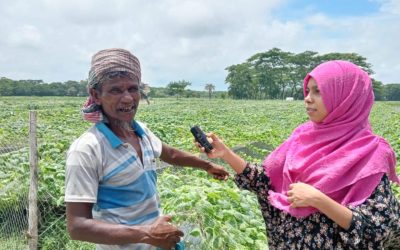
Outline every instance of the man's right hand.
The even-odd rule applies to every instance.
[[[146,243],[165,249],[170,249],[174,247],[180,241],[180,237],[184,235],[182,231],[177,228],[177,227],[170,223],[172,217],[168,216],[160,216],[154,223],[147,226],[146,235],[147,233],[148,239]]]

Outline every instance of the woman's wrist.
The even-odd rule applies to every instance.
[[[320,210],[320,209],[323,205],[323,204],[327,202],[326,198],[328,197],[323,193],[324,192],[318,191],[314,197],[311,202],[312,202],[312,207],[316,208],[316,209]]]
[[[235,154],[230,148],[226,147],[225,148],[223,151],[223,155],[222,153],[221,159],[227,162],[229,162],[229,160],[233,158]]]
[[[352,219],[352,211],[348,208],[335,201],[325,194],[321,192],[315,198],[313,202],[313,207],[314,207],[324,214],[329,218],[339,225],[341,227],[346,230],[350,227]]]
[[[230,149],[228,149],[223,156],[223,158],[221,157],[224,161],[228,163],[231,167],[237,174],[241,174],[245,168],[247,164],[247,162],[238,155],[235,153]]]

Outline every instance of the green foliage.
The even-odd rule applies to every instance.
[[[173,81],[168,84],[167,87],[166,87],[169,93],[169,95],[174,96],[178,97],[177,98],[181,97],[185,93],[185,89],[186,87],[191,85],[191,83],[187,81],[183,80],[179,80],[181,81]]]
[[[243,64],[234,65],[227,67],[226,70],[228,70],[228,74],[226,78],[225,82],[229,84],[228,91],[229,95],[236,99],[256,99],[256,94],[253,87],[257,85],[256,79],[253,79],[253,75],[254,69],[252,69],[248,63],[241,63]]]
[[[21,237],[19,236],[12,236],[6,238],[0,237],[0,249],[3,250],[22,250],[27,249],[27,244],[26,240],[21,240]]]
[[[249,248],[262,242],[262,246],[265,246],[266,239],[264,222],[259,211],[257,202],[251,194],[247,192],[240,192],[231,179],[226,183],[211,179],[205,172],[193,172],[193,170],[170,168],[163,172],[159,179],[160,191],[160,196],[163,203],[163,209],[165,213],[174,215],[173,221],[186,231],[185,241],[187,246],[191,249],[238,249],[239,246],[242,249]],[[186,184],[191,182],[191,186]],[[256,247],[257,250],[262,248]]]
[[[215,86],[212,84],[210,83],[205,85],[205,89],[209,94],[209,99],[211,99],[211,95],[215,89]]]
[[[372,69],[372,64],[368,63],[366,58],[356,53],[343,53],[333,52],[335,53],[330,53],[319,56],[319,61],[321,61],[317,64],[324,62],[332,60],[344,60],[352,62],[360,67],[369,74],[374,74],[374,72]]]
[[[382,83],[382,82],[376,80],[372,78],[372,83],[375,99],[377,101],[384,100],[384,87]]]
[[[332,53],[320,55],[316,52],[310,51],[306,51],[298,54],[287,52],[277,48],[273,48],[265,52],[258,53],[252,56],[243,63],[227,67],[228,74],[226,78],[225,82],[229,84],[228,91],[229,95],[236,99],[284,99],[289,96],[298,99],[303,99],[303,80],[307,73],[321,63],[331,60],[348,60],[358,65],[370,74],[373,74],[372,65],[368,63],[366,58],[354,53]]]
[[[383,88],[384,95],[384,99],[388,101],[400,101],[400,84],[386,84],[388,85],[384,85],[384,90]]]
[[[2,190],[0,193],[5,193],[3,201],[14,201],[20,198],[19,197],[20,193],[24,193],[23,190],[26,190],[26,186],[28,186],[29,167],[29,163],[28,148],[22,148],[22,149],[7,153],[0,154],[0,190]],[[26,180],[22,183],[25,185],[21,185],[21,180]],[[15,182],[14,180],[19,180],[19,182]]]
[[[154,101],[154,98],[166,98],[171,97],[170,93],[172,92],[168,89],[164,87],[151,87],[149,94],[148,92],[148,97],[152,98]],[[204,91],[201,91],[186,89],[183,95],[183,97],[190,98],[204,98],[209,97],[209,93]],[[212,93],[214,98],[218,98],[225,99],[227,96],[227,91],[217,91],[213,90]]]
[[[61,82],[45,83],[41,80],[13,80],[3,77],[0,80],[0,96],[86,96],[87,94],[86,87],[88,82],[84,81],[76,82],[78,81],[69,81],[62,83]]]
[[[14,202],[19,202],[20,196],[27,187],[29,172],[29,160],[27,147],[28,127],[28,108],[34,105],[38,113],[39,181],[39,193],[42,215],[40,233],[41,249],[93,249],[93,245],[70,240],[66,232],[63,203],[65,160],[66,152],[71,142],[92,125],[80,118],[80,109],[85,98],[53,98],[38,97],[34,98],[0,97],[0,138],[3,149],[16,144],[25,146],[0,155],[0,214]],[[286,139],[295,127],[307,119],[303,102],[263,101],[248,100],[184,99],[178,100],[165,98],[156,100],[152,105],[141,105],[136,118],[146,123],[149,128],[165,142],[173,146],[197,154],[189,129],[191,125],[198,124],[206,131],[214,131],[231,147],[236,148],[238,153],[248,160],[254,162],[261,162],[264,156]],[[166,214],[170,213],[174,215],[173,221],[179,225],[186,233],[185,240],[194,249],[266,249],[265,226],[254,194],[238,190],[231,179],[225,182],[213,180],[204,171],[173,167],[165,169],[159,173],[158,183],[162,207]],[[399,156],[400,152],[400,102],[379,102],[374,105],[370,118],[374,132],[387,139]],[[396,195],[400,198],[400,188],[393,185]],[[400,162],[396,168],[400,174]],[[13,233],[22,233],[16,229]],[[3,241],[0,237],[0,247]]]

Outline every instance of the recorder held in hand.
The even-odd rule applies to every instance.
[[[206,136],[202,130],[196,125],[192,127],[191,128],[190,130],[193,135],[194,136],[196,141],[203,147],[204,147],[206,153],[209,153],[213,148],[210,142],[208,141]]]

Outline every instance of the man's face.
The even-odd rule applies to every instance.
[[[95,100],[96,104],[101,105],[103,110],[103,111],[109,120],[116,120],[128,122],[131,122],[135,115],[138,107],[140,98],[139,83],[139,79],[131,79],[123,77],[117,77],[104,81],[100,87],[100,91],[93,90],[91,93]]]

